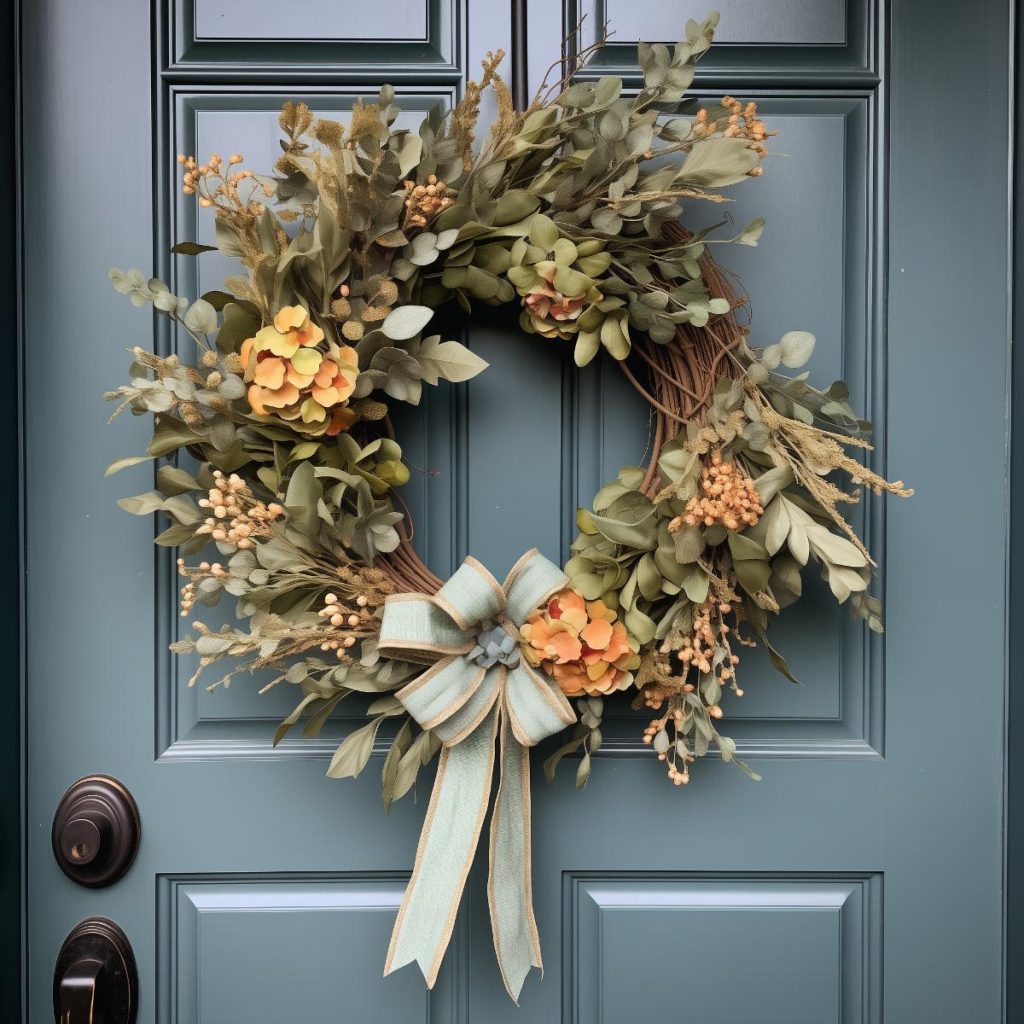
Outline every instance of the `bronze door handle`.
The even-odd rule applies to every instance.
[[[135,961],[129,940],[116,924],[103,918],[89,918],[77,925],[64,941],[56,962],[53,981],[54,1021],[58,1024],[136,1024],[138,984]]]
[[[83,959],[74,962],[60,979],[59,990],[59,1024],[95,1024],[96,1000],[97,987],[103,972],[103,965],[99,960]]]

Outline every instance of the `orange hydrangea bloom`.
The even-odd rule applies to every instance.
[[[588,602],[575,590],[567,589],[555,595],[546,606],[533,612],[521,629],[521,650],[528,663],[543,670],[552,677],[567,696],[606,695],[628,687],[632,681],[632,672],[639,664],[638,647],[614,612],[600,600]]]
[[[358,370],[358,356],[352,347],[331,345],[327,353],[318,347],[325,339],[324,331],[310,318],[307,310],[301,306],[285,306],[276,315],[273,322],[242,343],[240,354],[243,363],[250,407],[256,416],[278,417],[300,432],[313,436],[335,435],[352,425],[355,416],[345,403],[354,391]]]
[[[586,296],[566,296],[559,292],[550,284],[534,286],[524,297],[523,302],[532,315],[541,320],[566,321],[578,317],[586,301]]]

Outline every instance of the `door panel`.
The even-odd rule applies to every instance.
[[[490,947],[483,864],[475,865],[447,962],[431,995],[414,969],[381,979],[387,938],[410,868],[431,779],[384,817],[378,796],[378,758],[357,782],[327,781],[324,761],[359,710],[338,717],[319,740],[269,744],[275,721],[295,700],[286,684],[259,697],[259,681],[240,677],[227,691],[186,687],[194,667],[165,651],[180,629],[171,554],[153,551],[153,525],[120,513],[114,499],[149,485],[144,466],[104,481],[107,463],[145,446],[146,425],[123,417],[110,427],[98,395],[121,380],[130,344],[174,346],[171,335],[106,287],[107,266],[153,267],[187,294],[218,286],[228,265],[217,255],[174,260],[172,241],[210,239],[210,222],[177,192],[176,152],[241,151],[257,166],[276,153],[276,113],[284,98],[304,98],[316,111],[342,111],[391,80],[411,126],[433,102],[452,103],[485,50],[509,45],[508,10],[479,0],[391,0],[359,7],[316,0],[159,0],[23,4],[27,578],[29,1019],[50,1020],[50,971],[62,938],[81,917],[103,913],[125,927],[140,963],[143,1024],[357,1021],[619,1022],[668,1014],[729,1024],[998,1021],[1000,1008],[1004,634],[1005,476],[1006,4],[986,4],[962,36],[951,4],[722,0],[722,41],[701,67],[696,93],[754,98],[779,136],[764,177],[737,190],[732,219],[768,218],[760,248],[729,256],[749,296],[755,344],[800,327],[819,337],[811,372],[822,382],[841,376],[879,430],[874,468],[907,478],[918,494],[901,505],[869,500],[859,522],[885,571],[888,636],[867,634],[818,585],[776,632],[803,686],[785,683],[760,655],[745,660],[744,698],[729,709],[730,730],[765,779],[759,784],[710,759],[684,791],[671,788],[639,738],[643,717],[615,708],[587,791],[573,791],[571,766],[549,787],[535,769],[533,885],[547,972],[528,978],[518,1010],[506,998]],[[642,461],[648,442],[647,410],[611,363],[576,371],[566,347],[519,334],[512,311],[481,310],[454,328],[493,368],[466,386],[439,388],[398,424],[414,476],[405,489],[422,557],[443,576],[470,552],[501,574],[529,546],[561,561],[573,536],[573,512],[624,465]],[[109,891],[84,892],[59,873],[49,849],[49,824],[60,795],[75,778],[95,771],[120,777],[139,801],[144,837],[133,871]],[[636,40],[670,36],[704,8],[662,0],[571,0],[557,7],[534,0],[529,9],[530,71],[535,85],[565,32],[585,14],[584,41],[606,17],[617,35],[583,77],[617,73],[637,85]],[[965,145],[941,126],[976,123],[976,96],[987,96],[987,128]],[[955,628],[955,654],[941,639]]]
[[[740,84],[805,85],[813,89],[825,85],[839,89],[858,83],[872,88],[880,77],[885,36],[884,7],[876,0],[774,0],[769,4],[748,0],[721,0],[714,8],[722,14],[714,48],[701,62],[701,79],[738,92]],[[606,22],[615,30],[607,48],[595,58],[594,65],[612,73],[637,73],[636,45],[638,41],[674,41],[688,16],[700,20],[706,11],[697,3],[673,4],[658,0],[566,0],[566,25],[582,24],[581,41],[583,46],[595,41]]]
[[[449,972],[429,995],[413,971],[385,980],[380,972],[380,948],[386,948],[405,887],[406,878],[317,877],[305,874],[301,880],[266,877],[241,877],[226,873],[213,876],[161,877],[159,893],[162,911],[158,941],[164,950],[164,975],[174,983],[166,992],[165,1010],[167,1020],[224,1022],[350,1019],[382,1024],[452,1019],[455,975]],[[454,957],[465,956],[457,934],[451,947]],[[219,950],[212,970],[209,953]],[[272,983],[253,984],[259,978],[272,979]]]
[[[810,1024],[833,1020],[868,1021],[879,994],[881,935],[881,879],[879,875],[745,877],[741,875],[688,879],[684,876],[585,876],[569,874],[564,885],[575,928],[567,942],[568,963],[575,979],[571,1021],[629,1020],[640,1005],[650,1017],[672,1018],[680,994],[664,984],[664,965],[655,958],[635,961],[633,951],[654,945],[669,948],[687,936],[687,971],[702,979],[700,987],[686,995],[687,1013],[721,1024],[740,1024],[768,1020]],[[743,984],[734,983],[738,958],[743,962]],[[616,965],[629,961],[633,969],[624,977]],[[735,958],[722,952],[745,951]],[[622,979],[607,985],[607,978]]]
[[[242,69],[263,78],[295,79],[296,74],[348,81],[362,73],[379,80],[376,67],[407,73],[421,80],[436,75],[440,80],[457,81],[465,68],[466,0],[386,0],[381,4],[338,4],[325,0],[305,0],[286,10],[269,2],[245,3],[241,0],[157,0],[154,26],[166,75],[199,73],[208,78],[236,75]]]

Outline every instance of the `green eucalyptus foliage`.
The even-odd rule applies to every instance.
[[[378,656],[371,627],[341,663],[317,655],[325,590],[344,571],[373,582],[376,564],[399,547],[402,514],[393,494],[411,475],[385,421],[394,402],[419,404],[425,386],[469,381],[488,365],[464,345],[431,327],[438,306],[515,305],[523,331],[573,346],[575,363],[585,367],[602,349],[621,362],[641,335],[657,344],[675,343],[681,324],[699,328],[730,312],[729,298],[708,291],[701,260],[714,244],[756,245],[765,223],[758,218],[732,236],[720,224],[692,233],[671,229],[689,203],[726,203],[725,188],[761,173],[763,125],[741,129],[732,99],[699,110],[685,98],[719,18],[689,23],[677,45],[639,44],[642,87],[630,93],[616,75],[579,83],[570,76],[517,114],[499,91],[498,116],[487,139],[472,145],[480,91],[449,114],[435,106],[414,132],[396,127],[395,91],[384,85],[373,103],[356,102],[346,124],[318,118],[304,104],[288,102],[281,112],[282,154],[270,174],[245,174],[204,204],[215,206],[215,247],[184,240],[171,250],[196,259],[214,248],[240,261],[242,271],[193,302],[137,270],[109,272],[115,290],[167,317],[196,360],[135,351],[128,382],[107,396],[135,414],[154,417],[146,454],[116,461],[107,472],[156,461],[155,487],[119,503],[134,515],[164,514],[169,523],[156,542],[188,555],[209,547],[210,491],[236,473],[254,501],[280,506],[273,525],[245,550],[217,542],[217,571],[194,574],[195,602],[210,607],[229,594],[244,625],[214,633],[200,626],[173,649],[198,654],[201,668],[227,658],[250,658],[243,668],[276,667],[301,695],[274,742],[304,719],[303,735],[316,736],[341,700],[365,694],[367,723],[342,741],[327,771],[333,777],[358,776],[374,751],[386,751],[382,769],[385,807],[406,793],[440,746],[435,736],[414,726],[394,693],[415,670]],[[577,516],[578,533],[565,569],[575,590],[616,610],[629,633],[650,653],[672,633],[687,630],[719,580],[736,587],[744,623],[764,642],[780,672],[790,669],[766,639],[770,618],[802,596],[802,571],[814,563],[834,593],[873,629],[881,629],[881,605],[866,593],[873,565],[835,512],[833,492],[814,482],[839,466],[860,481],[855,461],[802,458],[792,424],[858,442],[871,430],[851,409],[843,382],[817,391],[799,370],[813,350],[813,336],[793,331],[760,351],[744,344],[731,354],[711,401],[659,454],[656,490],[642,467],[625,467]],[[255,368],[242,362],[243,345],[287,306],[302,306],[323,334],[322,355],[344,355],[355,381],[336,404],[345,417],[316,437],[254,412],[247,399]],[[736,462],[753,482],[764,510],[756,525],[734,530],[683,522],[710,450]],[[718,732],[708,711],[722,696],[715,674],[705,672],[685,699],[674,741],[663,729],[650,741],[658,754],[687,757],[716,745],[724,760],[735,760],[735,743]],[[601,742],[602,699],[584,697],[573,736],[545,764],[549,774],[566,753],[581,751],[576,784],[584,785]],[[186,191],[200,189],[203,169],[184,158]]]
[[[881,632],[880,604],[867,594],[873,567],[863,549],[838,529],[835,516],[797,479],[784,451],[787,443],[777,429],[766,425],[746,383],[760,381],[775,408],[799,422],[817,422],[856,438],[870,431],[870,423],[857,419],[843,397],[846,386],[837,381],[826,393],[815,390],[802,377],[788,378],[773,372],[778,363],[797,369],[811,356],[814,336],[794,331],[759,353],[749,350],[746,377],[721,380],[701,421],[691,421],[683,434],[663,447],[657,468],[662,490],[652,498],[641,487],[645,475],[639,468],[627,467],[595,496],[591,509],[577,512],[578,533],[566,568],[572,586],[590,600],[599,599],[619,611],[631,633],[643,644],[664,639],[673,630],[688,632],[695,610],[708,599],[712,577],[735,580],[742,607],[742,619],[767,646],[773,665],[792,679],[788,665],[766,640],[771,617],[801,597],[803,569],[814,562],[839,603],[850,601],[853,613]],[[764,510],[757,524],[736,531],[720,526],[686,525],[683,518],[688,502],[697,495],[706,452],[712,449],[737,462],[753,481]],[[793,414],[798,402],[803,414]]]

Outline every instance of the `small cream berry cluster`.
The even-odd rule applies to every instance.
[[[695,755],[687,749],[685,753],[679,753],[676,744],[671,744],[668,750],[658,752],[658,760],[666,763],[667,775],[674,785],[686,785],[690,782],[689,765],[695,761]],[[683,710],[675,706],[664,718],[654,720],[644,729],[643,742],[647,745],[652,745],[658,733],[664,731],[667,724],[671,722],[678,743],[680,729],[684,716]],[[678,768],[681,762],[682,768]]]
[[[732,630],[724,618],[733,611],[731,604],[710,599],[696,609],[691,632],[682,638],[682,645],[676,652],[685,672],[692,667],[704,675],[712,671],[716,650],[720,647],[727,653],[714,670],[722,687],[730,685],[738,696],[742,696],[744,692],[735,685],[735,667],[739,662],[739,657],[731,652],[729,636]],[[719,706],[713,705],[708,708],[711,717],[722,718],[723,712]]]
[[[187,195],[199,194],[198,204],[203,207],[216,207],[234,212],[242,210],[257,216],[263,209],[259,204],[252,202],[252,193],[245,200],[239,193],[238,185],[255,177],[253,170],[229,170],[243,162],[244,158],[240,153],[229,156],[226,174],[222,156],[213,152],[206,163],[200,165],[193,155],[178,154],[177,162],[184,168],[182,178],[182,191]],[[262,185],[262,192],[269,197],[273,195],[273,188],[269,185]]]
[[[180,594],[181,617],[188,617],[197,599],[197,585],[203,578],[210,577],[223,580],[230,574],[220,562],[211,563],[203,561],[194,569],[190,569],[183,558],[178,558],[176,563],[179,574],[189,580],[181,589]]]
[[[768,133],[764,122],[758,119],[756,102],[748,101],[745,105],[733,97],[728,95],[723,97],[721,103],[729,112],[726,128],[724,134],[729,137],[743,137],[760,144],[767,138]]]
[[[674,694],[675,690],[657,683],[652,682],[643,687],[641,694],[644,705],[653,710],[660,710],[666,701]],[[688,684],[682,688],[688,692],[692,692],[693,688],[692,684]],[[649,731],[645,729],[645,736]]]
[[[757,116],[757,105],[752,101],[743,104],[732,96],[724,96],[721,101],[721,106],[727,111],[724,128],[718,121],[709,119],[707,110],[703,109],[698,111],[693,124],[693,134],[699,138],[708,136],[720,131],[725,137],[742,138],[749,140],[751,148],[761,160],[767,152],[764,142],[769,134],[765,125]],[[756,177],[763,174],[763,169],[759,164],[747,172],[749,176]]]
[[[371,627],[372,617],[369,599],[365,594],[358,594],[354,600],[355,608],[347,606],[339,596],[333,593],[327,593],[324,598],[324,606],[317,614],[338,630],[339,634],[323,641],[320,646],[321,651],[335,651],[338,659],[344,661],[348,656],[346,652],[355,645],[358,637],[368,635],[373,632]]]
[[[196,531],[197,534],[209,534],[214,541],[232,545],[241,550],[252,548],[256,537],[269,535],[272,524],[284,514],[284,508],[276,503],[267,504],[253,498],[251,490],[242,478],[235,474],[227,476],[220,470],[214,470],[215,485],[208,493],[207,498],[200,499],[198,503],[201,508],[211,509],[212,513]]]
[[[733,531],[756,525],[763,512],[762,502],[752,479],[745,476],[734,461],[722,459],[720,452],[715,451],[702,471],[699,496],[692,497],[687,504],[683,516],[674,518],[669,525],[670,532],[676,532],[684,525],[691,527],[698,526],[711,527],[719,524]]]
[[[691,669],[704,676],[713,672],[721,689],[728,687],[738,696],[744,695],[736,681],[736,667],[741,659],[732,652],[731,644],[734,640],[749,646],[735,629],[726,623],[725,616],[736,613],[733,604],[712,596],[694,610],[693,622],[687,632],[668,639],[662,644],[656,665],[657,677],[642,688],[641,695],[644,706],[659,712],[667,704],[664,713],[654,719],[644,728],[643,743],[654,746],[661,761],[666,762],[669,779],[678,786],[689,783],[688,765],[694,761],[694,754],[680,740],[680,730],[685,714],[682,695],[696,693],[697,684],[686,681]],[[716,720],[725,717],[721,704],[704,703],[708,716]],[[677,742],[665,744],[665,738],[657,739],[671,725],[675,733]],[[674,668],[673,653],[678,660]]]
[[[455,200],[444,182],[431,173],[425,185],[419,185],[409,179],[403,182],[407,197],[404,204],[406,209],[405,221],[407,226],[424,228],[433,217],[452,205]]]

